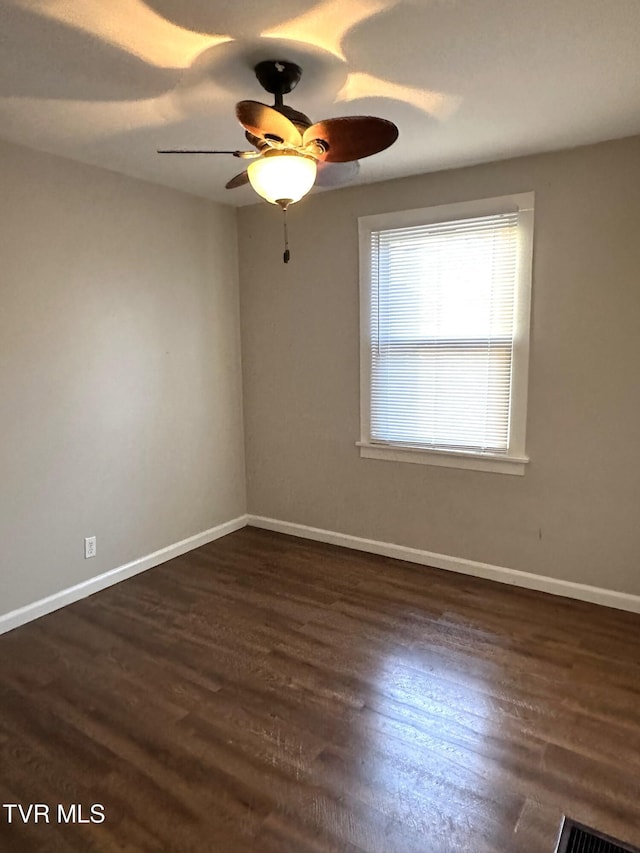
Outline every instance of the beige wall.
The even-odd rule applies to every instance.
[[[640,399],[636,377],[640,356],[640,138],[597,146],[321,194],[290,210],[291,264],[281,264],[282,217],[264,203],[238,211],[242,292],[244,396],[249,511],[257,514],[639,594]],[[0,573],[0,615],[242,514],[245,510],[235,212],[202,200],[0,142]],[[355,445],[359,432],[357,216],[523,191],[537,192],[528,442],[531,464],[523,477],[360,459]],[[98,536],[98,557],[84,561],[83,537]]]
[[[632,593],[640,594],[640,391],[640,138],[315,195],[290,210],[291,264],[281,262],[281,217],[275,208],[262,204],[239,211],[239,236],[248,504],[251,513]],[[359,436],[358,289],[357,216],[531,190],[536,192],[536,206],[528,438],[531,462],[524,477],[361,459],[354,444]]]
[[[0,144],[0,399],[2,429],[0,451],[0,615],[240,515],[245,511],[239,338],[235,212],[189,196],[7,144]],[[83,537],[97,535],[98,556],[86,562],[83,556]]]

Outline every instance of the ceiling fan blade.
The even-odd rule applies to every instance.
[[[398,137],[398,128],[391,121],[371,116],[352,116],[348,117],[339,117],[318,122],[306,129],[303,136],[303,146],[318,140],[328,149],[319,159],[328,162],[346,162],[360,159],[378,153],[393,144]]]
[[[162,150],[157,150],[157,153],[162,154],[225,154],[232,155],[239,158],[247,159],[259,156],[258,152],[252,151],[224,150],[192,149],[164,149]]]
[[[319,161],[318,166],[317,177],[315,183],[316,186],[327,187],[336,187],[344,185],[355,179],[359,172],[360,168],[359,162],[357,161],[337,162],[333,162]]]
[[[245,171],[238,174],[228,181],[225,186],[226,189],[232,189],[240,187],[248,183],[249,181],[248,173],[249,172]]]
[[[249,133],[258,138],[285,142],[293,146],[301,146],[302,138],[300,131],[288,118],[269,106],[253,101],[241,101],[236,106],[236,115],[239,121]]]

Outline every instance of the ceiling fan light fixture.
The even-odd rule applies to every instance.
[[[310,157],[294,152],[280,151],[268,151],[264,156],[250,163],[247,170],[250,183],[257,194],[272,204],[290,204],[298,201],[312,189],[317,173],[317,161]]]

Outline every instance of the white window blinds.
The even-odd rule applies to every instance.
[[[406,227],[371,231],[370,370],[370,442],[407,445],[436,449],[498,453],[506,453],[509,449],[510,403],[514,337],[514,315],[518,274],[518,212]]]

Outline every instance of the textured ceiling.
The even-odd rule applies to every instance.
[[[285,101],[316,119],[339,115],[374,114],[395,121],[401,133],[394,147],[362,162],[356,182],[368,182],[640,133],[640,0],[314,0],[274,0],[270,2],[211,0],[0,0],[0,137],[232,204],[245,204],[256,199],[249,187],[225,192],[224,183],[242,167],[240,161],[224,156],[199,157],[159,156],[157,147],[244,147],[243,133],[234,116],[234,103],[242,98],[272,102],[253,77],[252,66],[261,59],[291,59],[304,66],[302,81]]]

